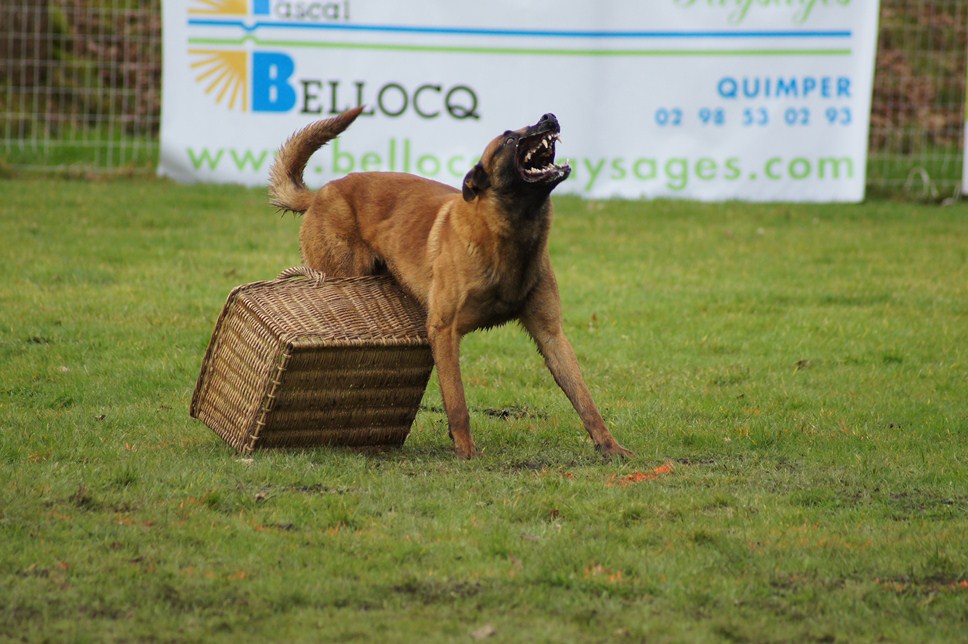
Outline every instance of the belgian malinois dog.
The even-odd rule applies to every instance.
[[[283,210],[305,213],[300,235],[303,261],[308,266],[335,278],[389,273],[427,311],[427,329],[451,434],[458,456],[469,459],[476,454],[459,366],[459,346],[462,335],[517,319],[531,335],[554,378],[574,406],[597,449],[606,457],[631,455],[609,432],[582,377],[576,356],[563,331],[560,299],[547,248],[552,216],[551,191],[571,174],[570,166],[554,164],[560,129],[556,116],[546,113],[536,124],[500,134],[486,146],[479,162],[466,174],[461,190],[427,179],[403,173],[363,172],[336,179],[315,192],[307,188],[302,177],[307,161],[317,149],[343,132],[362,113],[362,106],[335,117],[310,124],[282,145],[270,173],[270,203]]]

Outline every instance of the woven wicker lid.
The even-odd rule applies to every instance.
[[[388,276],[371,276],[344,278],[328,278],[306,267],[296,267],[283,272],[279,279],[248,284],[236,288],[230,297],[257,317],[281,340],[298,344],[302,340],[314,342],[369,343],[401,343],[427,344],[426,315],[421,306]]]

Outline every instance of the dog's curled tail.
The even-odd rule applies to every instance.
[[[280,148],[270,171],[269,192],[270,205],[282,210],[303,213],[310,207],[313,195],[304,182],[303,177],[306,164],[313,153],[342,132],[357,118],[364,108],[359,106],[332,118],[314,122],[293,134]]]

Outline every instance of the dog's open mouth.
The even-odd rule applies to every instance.
[[[559,181],[568,175],[572,169],[566,164],[562,165],[555,165],[555,146],[560,137],[557,127],[523,137],[519,140],[517,150],[517,163],[522,179],[530,183],[536,183],[554,180]]]

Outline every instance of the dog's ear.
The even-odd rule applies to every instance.
[[[482,164],[479,161],[465,176],[463,183],[462,190],[463,197],[465,201],[469,202],[478,196],[478,194],[490,186],[489,177]]]

